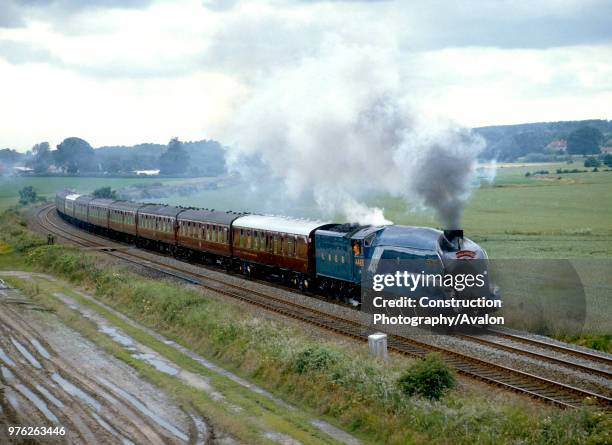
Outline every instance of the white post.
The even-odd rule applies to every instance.
[[[387,349],[387,334],[383,333],[375,333],[368,336],[368,341],[369,353],[376,358],[382,360],[386,360],[388,356]]]

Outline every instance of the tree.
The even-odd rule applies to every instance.
[[[38,174],[47,172],[49,167],[53,160],[53,156],[50,150],[50,146],[48,142],[42,142],[37,144],[32,148],[33,158],[32,165],[34,172]]]
[[[171,139],[165,152],[161,154],[159,161],[160,169],[160,174],[168,175],[179,174],[183,174],[186,172],[189,165],[189,156],[184,149],[181,141],[176,137]]]
[[[19,191],[19,202],[21,205],[25,205],[36,202],[38,199],[36,191],[34,190],[32,186],[26,186]]]
[[[58,148],[54,153],[54,158],[57,165],[63,168],[69,173],[75,174],[79,172],[89,171],[93,171],[97,170],[93,148],[85,140],[74,137],[69,137],[56,147]]]
[[[0,162],[8,164],[13,164],[18,162],[22,160],[24,156],[23,153],[20,153],[15,150],[6,148],[1,150],[0,151]]]
[[[116,200],[117,198],[118,200],[116,191],[112,190],[111,187],[104,187],[97,189],[93,192],[93,196],[96,198],[112,199]]]
[[[592,156],[590,157],[588,157],[584,162],[584,167],[599,167],[601,164],[598,159]]]
[[[584,126],[570,133],[567,139],[567,151],[571,154],[596,154],[600,152],[600,146],[603,140],[603,135],[601,131],[595,128],[587,126]]]
[[[611,167],[612,167],[612,154],[610,153],[606,153],[603,158],[603,162],[606,166]]]

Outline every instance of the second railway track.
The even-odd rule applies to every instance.
[[[463,375],[520,393],[563,407],[577,407],[588,399],[608,409],[612,409],[612,399],[608,396],[583,389],[444,348],[401,336],[388,334],[389,350],[402,354],[421,357],[431,352],[439,352],[445,361]],[[268,294],[250,289],[189,270],[163,263],[136,253],[110,247],[106,253],[120,259],[136,264],[213,291],[304,322],[362,341],[367,341],[368,334],[373,332],[372,328],[368,325],[315,309]],[[34,223],[44,232],[51,233],[83,247],[102,249],[109,244],[98,241],[99,237],[71,226],[61,220],[55,211],[55,205],[49,205],[37,211]],[[584,372],[591,373],[610,378],[611,374],[605,370],[575,363],[540,353],[477,338],[472,338],[471,341],[488,342],[487,346],[502,350],[534,357]],[[526,337],[494,331],[494,334],[515,341],[519,341],[554,350],[570,355],[579,356],[608,365],[606,357],[536,340]]]

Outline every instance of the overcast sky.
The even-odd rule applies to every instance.
[[[267,80],[301,65],[315,66],[323,78],[331,67],[330,51],[364,49],[367,54],[385,53],[385,58],[372,57],[372,63],[384,62],[416,109],[447,117],[467,126],[597,118],[612,119],[612,0],[478,1],[355,1],[225,0],[0,0],[0,148],[9,147],[24,151],[39,141],[48,141],[54,146],[67,136],[80,136],[95,146],[149,142],[166,143],[173,135],[185,140],[222,137],[236,109],[253,97]],[[363,78],[368,79],[369,63],[362,63]],[[345,74],[355,76],[354,69]]]

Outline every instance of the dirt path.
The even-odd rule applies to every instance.
[[[164,394],[140,378],[128,366],[104,353],[77,333],[63,325],[58,318],[24,299],[18,291],[7,288],[0,283],[0,385],[5,396],[0,398],[0,443],[19,443],[18,438],[8,436],[8,425],[63,427],[55,430],[57,434],[29,438],[42,443],[107,444],[194,444],[207,442],[209,431],[204,421],[180,410]]]

